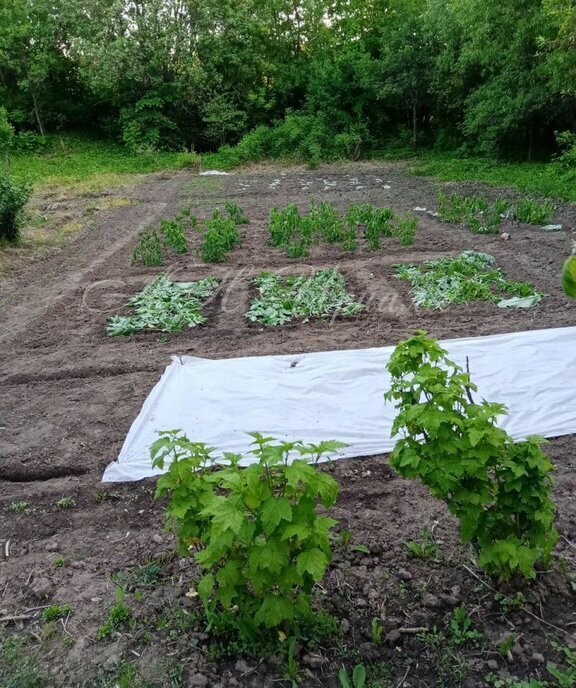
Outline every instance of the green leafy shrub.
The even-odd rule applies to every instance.
[[[131,298],[126,305],[135,309],[134,315],[128,316],[113,315],[109,319],[106,333],[110,336],[129,335],[139,331],[155,331],[166,332],[179,331],[185,327],[194,327],[207,321],[202,308],[207,299],[215,292],[219,282],[213,277],[188,283],[177,283],[169,281],[164,274],[160,274],[156,279],[145,287],[141,293]]]
[[[576,170],[576,132],[566,131],[562,132],[556,132],[556,140],[562,152],[557,156],[555,161],[557,166],[565,169],[572,170]]]
[[[44,152],[47,146],[47,141],[46,137],[31,131],[22,131],[14,136],[11,147],[14,153],[35,154]]]
[[[250,221],[248,217],[247,217],[243,208],[237,204],[231,201],[227,201],[225,204],[225,209],[227,213],[229,218],[236,224],[249,224]]]
[[[26,183],[19,184],[7,174],[0,169],[0,243],[3,240],[13,243],[17,243],[20,238],[20,232],[22,221],[23,209],[31,194],[31,186]]]
[[[392,221],[394,217],[393,211],[389,208],[372,208],[370,215],[367,220],[365,226],[364,235],[369,246],[373,250],[378,250],[381,246],[381,237],[391,237],[393,233]]]
[[[297,621],[312,617],[311,595],[314,587],[323,577],[331,558],[330,532],[337,521],[316,511],[320,504],[325,508],[332,506],[339,491],[335,479],[317,469],[317,463],[326,454],[344,446],[338,442],[324,442],[317,445],[306,445],[300,442],[277,442],[272,438],[253,433],[254,443],[249,457],[255,462],[244,468],[239,467],[244,456],[224,453],[224,461],[219,461],[203,443],[194,442],[178,431],[160,432],[160,438],[150,447],[154,466],[162,469],[170,462],[168,472],[158,480],[157,497],[170,494],[167,517],[176,529],[182,552],[188,554],[195,548],[194,558],[205,572],[196,587],[210,621],[216,623],[223,614],[231,616],[240,636],[250,638],[268,628],[283,628],[288,636]],[[300,456],[290,463],[289,457],[295,454]]]
[[[545,201],[541,203],[534,199],[530,198],[524,198],[517,203],[513,211],[512,216],[516,221],[529,224],[540,225],[547,224],[550,220],[554,212],[554,205],[549,201]]]
[[[273,207],[270,212],[269,223],[270,243],[274,246],[280,247],[285,249],[289,257],[294,258],[307,256],[309,252],[309,248],[312,243],[312,236],[311,225],[306,217],[302,216],[295,204],[290,204],[281,208]]]
[[[548,563],[558,535],[554,527],[555,506],[550,496],[553,482],[550,474],[554,467],[541,450],[542,438],[530,437],[524,442],[515,442],[495,421],[506,411],[502,404],[486,402],[474,403],[471,392],[477,391],[469,376],[445,356],[447,352],[422,332],[399,344],[387,364],[393,383],[385,397],[395,403],[398,413],[393,425],[393,435],[400,435],[389,462],[403,477],[420,479],[435,497],[445,501],[451,513],[459,519],[462,541],[473,543],[478,553],[478,564],[489,574],[505,581],[518,574],[528,578],[535,578],[535,565]]]
[[[145,266],[161,266],[164,262],[162,252],[162,246],[160,238],[155,227],[149,227],[139,232],[139,244],[134,248],[131,261],[132,265],[139,264]]]
[[[394,234],[398,239],[399,243],[403,246],[408,246],[413,244],[418,221],[417,217],[410,213],[407,213],[403,216],[396,216],[394,227]]]
[[[340,215],[333,205],[322,201],[320,204],[311,206],[308,217],[309,231],[312,235],[322,237],[328,243],[338,243],[343,240],[344,228],[344,224]]]
[[[253,281],[259,292],[260,298],[253,300],[246,314],[248,320],[271,326],[283,325],[298,318],[307,323],[311,318],[320,319],[335,316],[349,317],[363,311],[364,305],[355,302],[353,296],[346,291],[344,277],[335,269],[325,269],[308,276],[283,276],[270,273],[263,273]]]
[[[542,296],[531,284],[507,280],[500,269],[495,264],[495,259],[489,254],[471,251],[464,251],[455,258],[446,257],[425,262],[420,265],[395,265],[395,273],[398,278],[410,282],[412,289],[412,300],[418,307],[440,309],[450,304],[480,301],[487,301],[491,303],[501,303],[504,297],[519,297],[524,298],[535,297],[535,302],[539,301]]]
[[[176,251],[176,253],[181,254],[186,253],[188,250],[187,242],[182,219],[183,218],[178,217],[168,220],[161,220],[160,231],[164,236],[165,243]]]
[[[215,211],[212,219],[205,222],[205,229],[202,242],[198,250],[199,255],[205,262],[214,263],[224,262],[230,252],[236,247],[240,245],[241,241],[235,222],[231,219],[221,217],[217,211]]]

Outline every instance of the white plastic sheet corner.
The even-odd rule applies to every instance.
[[[395,445],[390,433],[395,409],[384,402],[383,393],[391,386],[386,366],[394,347],[216,360],[176,356],[153,389],[129,431],[117,460],[105,469],[103,482],[134,481],[161,473],[152,468],[149,450],[159,430],[182,429],[190,439],[204,442],[222,452],[246,453],[252,439],[246,433],[255,430],[278,438],[316,442],[333,439],[349,444],[336,458],[366,456],[389,452]],[[464,367],[468,356],[472,378],[478,387],[477,398],[505,403],[509,411],[501,424],[517,440],[532,434],[554,437],[576,432],[576,401],[573,382],[576,378],[576,327],[569,327],[472,338],[446,340],[441,343],[454,361]]]

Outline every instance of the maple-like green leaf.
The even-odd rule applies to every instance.
[[[281,521],[291,521],[292,517],[292,507],[289,501],[284,496],[278,499],[274,497],[270,497],[262,506],[261,517],[265,532],[270,535]]]
[[[308,573],[316,582],[322,579],[325,572],[328,562],[326,555],[319,549],[315,548],[303,552],[298,555],[296,562],[297,571],[301,575]]]

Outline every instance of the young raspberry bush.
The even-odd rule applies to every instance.
[[[317,445],[306,445],[300,442],[277,442],[258,433],[250,433],[254,440],[250,457],[225,452],[223,460],[216,459],[211,449],[202,443],[191,441],[179,431],[160,432],[160,437],[151,447],[152,464],[161,469],[170,461],[168,471],[158,480],[157,497],[170,494],[167,517],[177,532],[182,552],[189,555],[191,551],[204,573],[197,585],[197,591],[204,605],[209,625],[217,625],[222,615],[232,615],[235,628],[241,638],[250,639],[270,628],[275,628],[290,636],[298,625],[313,619],[312,594],[314,586],[322,579],[331,560],[330,530],[338,523],[332,518],[318,513],[319,505],[328,508],[333,505],[338,493],[338,485],[332,477],[318,469],[317,463],[323,456],[344,446],[338,442],[324,442]],[[256,462],[242,468],[240,464],[246,457]]]
[[[489,402],[475,403],[471,395],[476,389],[468,374],[446,357],[446,351],[422,332],[406,341],[399,342],[387,366],[392,378],[392,386],[385,399],[394,401],[399,412],[393,424],[393,435],[400,434],[389,462],[403,477],[420,479],[435,497],[445,501],[451,513],[459,519],[462,541],[473,543],[478,553],[478,563],[488,574],[504,581],[519,575],[529,579],[535,577],[537,564],[547,565],[559,536],[553,526],[556,508],[550,496],[553,481],[550,475],[553,466],[541,449],[542,438],[533,436],[517,443],[495,422],[506,410],[502,404]]]

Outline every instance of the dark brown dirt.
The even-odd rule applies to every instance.
[[[391,344],[421,328],[445,338],[575,325],[576,303],[563,295],[558,279],[569,248],[576,213],[572,205],[557,209],[566,230],[555,234],[511,223],[501,226],[511,239],[475,235],[422,214],[414,246],[404,249],[390,239],[379,252],[342,253],[338,247],[315,247],[310,257],[297,263],[266,244],[266,222],[271,206],[294,202],[304,209],[311,199],[331,201],[343,210],[352,202],[366,201],[404,211],[420,206],[435,209],[439,183],[409,175],[402,166],[361,164],[316,170],[261,168],[219,177],[155,175],[129,193],[136,203],[99,212],[92,225],[76,234],[67,245],[11,272],[0,286],[0,505],[0,627],[30,639],[27,651],[38,655],[39,664],[55,675],[45,686],[93,685],[102,670],[110,676],[127,661],[156,686],[267,686],[284,673],[274,662],[239,664],[210,660],[203,634],[183,625],[193,601],[184,595],[194,578],[190,564],[173,556],[173,537],[163,533],[163,505],[153,502],[154,481],[110,487],[98,483],[105,466],[115,458],[133,419],[173,353],[213,358],[369,347]],[[547,679],[546,660],[559,661],[549,639],[568,644],[576,626],[574,583],[576,530],[574,437],[553,439],[547,448],[556,466],[560,560],[526,592],[528,611],[502,612],[490,590],[473,576],[471,553],[459,543],[456,526],[443,505],[430,498],[421,486],[398,478],[380,457],[339,462],[334,469],[343,490],[333,514],[352,535],[352,542],[369,546],[371,552],[339,551],[324,586],[338,615],[345,619],[340,647],[318,648],[319,657],[302,658],[301,685],[336,685],[338,665],[364,663],[383,686],[480,685],[488,672]],[[106,338],[105,319],[161,270],[129,266],[137,231],[188,206],[203,218],[227,198],[243,205],[252,222],[241,228],[243,243],[222,266],[207,266],[192,254],[172,256],[164,272],[181,281],[215,275],[222,281],[205,326],[180,334]],[[391,265],[458,253],[466,248],[492,253],[509,278],[531,281],[548,296],[534,309],[511,312],[482,302],[431,313],[413,307],[407,286],[393,278]],[[264,270],[292,271],[335,266],[344,273],[353,292],[368,302],[366,313],[352,320],[263,329],[245,321],[250,278]],[[163,558],[163,583],[141,587],[142,599],[127,595],[138,623],[112,640],[95,642],[96,633],[115,597],[111,575],[156,558]],[[483,640],[443,658],[421,639],[400,629],[420,627],[445,631],[454,606],[464,603]],[[70,602],[75,609],[66,626],[46,627],[38,617],[2,623],[1,617],[36,613],[24,611],[45,604]],[[426,562],[408,559],[403,541],[420,538],[424,527],[432,529],[439,546],[437,558]],[[381,619],[384,641],[374,645],[370,630],[372,618]],[[183,667],[183,683],[169,683],[166,664]],[[460,187],[493,197],[503,192],[469,183]],[[63,495],[72,497],[77,505],[67,510],[54,505]],[[515,637],[509,656],[498,648],[508,633]],[[11,504],[26,501],[33,513],[13,512]],[[468,668],[459,676],[455,667],[463,655]]]

